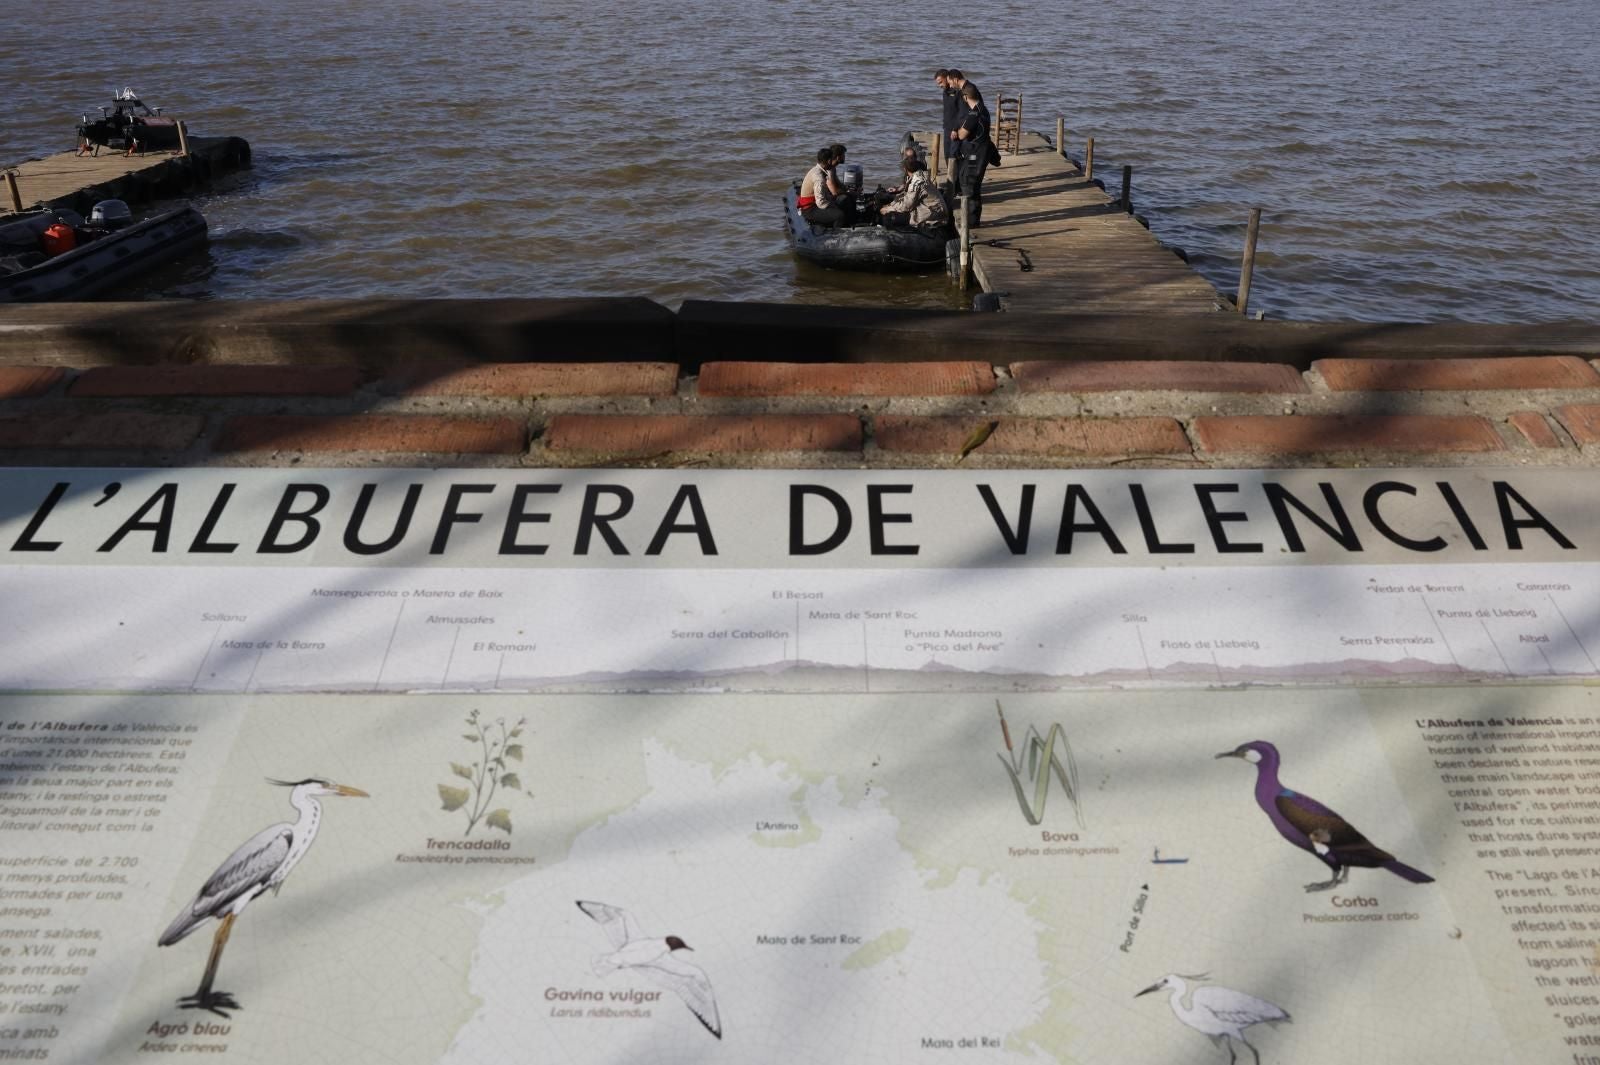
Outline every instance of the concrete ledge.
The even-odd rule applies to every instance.
[[[1125,360],[1284,363],[1305,371],[1317,359],[1340,357],[1414,359],[1543,355],[1600,356],[1600,325],[1576,322],[1525,325],[1354,323],[1305,323],[1249,320],[1233,315],[998,314],[689,300],[677,315],[677,350],[680,364],[697,367],[701,361],[767,359],[800,362],[892,362],[986,358],[995,363],[1045,359],[1120,361]]]
[[[368,370],[485,363],[673,361],[692,372],[704,362],[880,363],[981,360],[995,365],[1031,360],[1217,362],[1283,364],[1305,371],[1315,360],[1485,358],[1516,356],[1600,356],[1600,326],[1588,322],[1526,325],[1256,322],[1233,315],[987,314],[953,311],[687,301],[677,313],[644,298],[200,301],[23,305],[0,308],[0,359],[9,364],[74,366],[223,363],[356,365]]]
[[[431,366],[468,363],[584,360],[601,362],[671,359],[675,316],[666,308],[643,298],[585,299],[210,301],[169,301],[20,305],[0,308],[0,353],[9,364],[88,366],[169,363],[338,364],[385,370],[420,362]]]

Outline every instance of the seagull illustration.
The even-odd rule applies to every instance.
[[[1260,1063],[1260,1054],[1244,1035],[1245,1030],[1256,1024],[1293,1023],[1290,1014],[1274,1004],[1242,992],[1218,986],[1198,987],[1193,992],[1188,1006],[1184,1004],[1189,982],[1207,979],[1207,974],[1193,975],[1168,974],[1152,985],[1138,992],[1134,997],[1167,989],[1171,989],[1170,1007],[1180,1022],[1210,1038],[1214,1044],[1226,1044],[1230,1054],[1230,1065],[1236,1061],[1236,1054],[1231,1041],[1236,1040],[1250,1049],[1256,1064]]]
[[[1272,743],[1258,740],[1243,744],[1234,750],[1217,754],[1217,759],[1237,757],[1255,765],[1258,771],[1254,797],[1281,835],[1291,843],[1315,855],[1334,872],[1332,879],[1305,885],[1308,892],[1328,890],[1345,882],[1351,866],[1384,868],[1413,883],[1432,883],[1434,878],[1397,860],[1390,854],[1373,844],[1339,814],[1311,798],[1284,787],[1279,780],[1280,754]]]
[[[286,877],[306,854],[317,834],[322,810],[317,798],[326,796],[369,797],[365,791],[314,777],[295,782],[269,780],[274,785],[291,788],[290,801],[299,813],[297,821],[275,824],[254,835],[231,854],[206,881],[192,901],[180,912],[159,938],[158,945],[164,947],[179,942],[211,917],[220,920],[199,990],[179,1001],[182,1008],[201,1008],[227,1018],[227,1011],[241,1008],[230,992],[212,990],[220,959],[235,920],[253,900],[271,889],[275,894]]]
[[[597,975],[605,975],[618,969],[634,969],[680,996],[702,1025],[717,1039],[722,1039],[722,1028],[711,984],[701,968],[676,957],[675,951],[693,949],[677,936],[646,938],[631,914],[619,908],[596,902],[579,900],[575,904],[604,930],[614,949],[612,953],[596,956],[592,964]]]

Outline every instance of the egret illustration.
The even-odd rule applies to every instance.
[[[1260,1054],[1245,1036],[1246,1029],[1257,1024],[1293,1023],[1290,1015],[1275,1004],[1242,992],[1218,986],[1197,987],[1189,994],[1189,982],[1208,979],[1208,974],[1191,975],[1169,974],[1137,993],[1134,997],[1164,990],[1171,990],[1170,1007],[1180,1022],[1211,1039],[1214,1045],[1227,1045],[1231,1065],[1238,1059],[1232,1041],[1238,1041],[1251,1051],[1256,1065],[1260,1063]]]
[[[322,813],[320,796],[369,797],[365,791],[316,778],[290,782],[268,779],[271,784],[291,788],[290,801],[299,814],[297,821],[279,823],[262,830],[236,849],[213,873],[190,902],[161,935],[157,945],[164,947],[179,942],[211,917],[219,921],[201,983],[195,993],[179,1000],[180,1007],[204,1009],[224,1017],[241,1007],[230,993],[213,989],[220,959],[236,919],[252,901],[271,889],[275,895],[284,880],[306,854],[317,835]]]
[[[1395,859],[1392,855],[1373,844],[1339,814],[1313,799],[1283,786],[1278,777],[1280,758],[1277,748],[1270,742],[1258,740],[1243,744],[1234,750],[1217,754],[1216,758],[1239,758],[1256,765],[1255,799],[1282,837],[1296,846],[1313,854],[1334,872],[1331,879],[1305,885],[1306,892],[1329,890],[1345,882],[1351,866],[1383,868],[1413,883],[1431,883],[1435,878]]]
[[[599,924],[611,942],[613,952],[596,956],[592,964],[597,975],[605,975],[621,968],[637,972],[679,995],[702,1025],[719,1040],[723,1037],[720,1018],[710,982],[702,969],[676,956],[676,952],[693,950],[675,934],[664,937],[645,937],[633,916],[621,909],[601,903],[580,900],[575,903],[584,913]]]

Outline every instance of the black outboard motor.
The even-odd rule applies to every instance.
[[[861,164],[845,163],[836,167],[836,176],[840,183],[849,194],[859,197],[864,185],[864,170]]]
[[[89,224],[90,228],[102,229],[108,232],[115,232],[129,227],[133,221],[130,207],[121,199],[108,199],[96,203],[92,209]]]

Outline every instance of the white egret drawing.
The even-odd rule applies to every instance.
[[[196,992],[179,1000],[181,1007],[204,1009],[225,1017],[228,1011],[242,1008],[230,993],[213,989],[220,958],[236,919],[254,899],[271,889],[275,894],[287,876],[306,854],[317,835],[322,813],[319,796],[368,797],[367,792],[316,777],[293,782],[270,780],[273,785],[291,788],[290,801],[299,814],[296,821],[272,825],[247,840],[213,872],[191,902],[181,911],[162,934],[157,944],[163,947],[178,943],[211,917],[219,920],[203,977]]]
[[[593,963],[595,973],[602,976],[622,968],[637,972],[680,996],[702,1025],[717,1039],[722,1039],[722,1027],[712,987],[705,973],[698,967],[676,956],[676,952],[693,950],[677,935],[646,937],[628,911],[601,903],[578,900],[576,906],[601,926],[612,944],[613,952],[596,956]]]
[[[1263,999],[1238,991],[1214,985],[1198,987],[1189,994],[1189,981],[1199,982],[1208,978],[1208,974],[1190,975],[1168,974],[1152,985],[1138,992],[1135,997],[1163,990],[1171,990],[1170,1003],[1171,1009],[1180,1022],[1211,1039],[1214,1044],[1227,1045],[1232,1065],[1237,1056],[1232,1044],[1236,1039],[1251,1051],[1256,1065],[1260,1065],[1260,1054],[1245,1036],[1245,1030],[1257,1024],[1293,1023],[1290,1015],[1280,1007]]]

